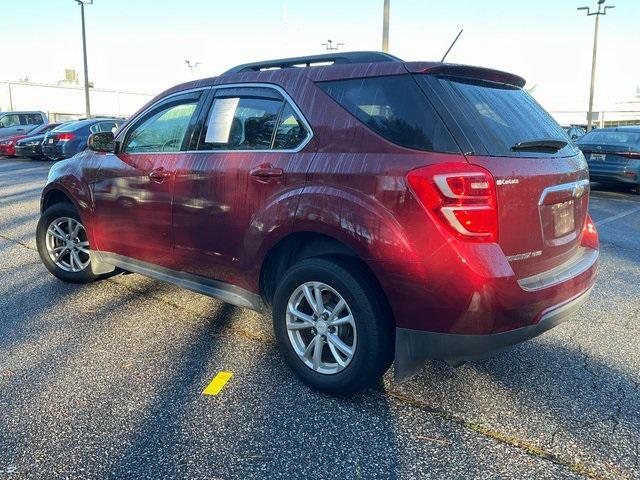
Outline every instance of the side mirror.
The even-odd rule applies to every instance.
[[[101,132],[97,133],[94,133],[89,136],[87,144],[90,150],[98,152],[102,152],[113,153],[115,149],[115,145],[114,134],[111,132]]]

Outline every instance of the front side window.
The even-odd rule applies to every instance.
[[[460,153],[459,149],[451,135],[418,85],[410,75],[400,75],[396,76],[376,77],[323,82],[318,84],[330,97],[372,130],[384,138],[398,145],[418,150]]]
[[[198,102],[196,99],[178,103],[173,103],[162,107],[145,120],[130,131],[123,147],[123,152],[128,153],[171,152],[180,151],[184,137]]]
[[[283,104],[283,99],[269,98],[231,96],[216,98],[211,107],[204,129],[198,150],[267,150],[271,148],[274,132]]]
[[[19,115],[15,114],[13,115],[7,115],[1,118],[0,121],[0,125],[4,127],[8,127],[19,126],[20,124],[20,120]]]

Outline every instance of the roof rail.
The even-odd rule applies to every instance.
[[[338,64],[369,63],[388,62],[403,62],[399,58],[386,53],[374,51],[360,51],[356,52],[349,52],[306,56],[264,61],[244,64],[236,66],[224,72],[224,74],[258,71],[270,69],[300,67],[309,67],[315,64],[327,64],[325,63]]]

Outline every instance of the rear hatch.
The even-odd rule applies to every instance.
[[[495,179],[498,210],[498,240],[516,275],[520,278],[537,274],[562,264],[578,252],[582,230],[587,215],[589,186],[587,165],[582,154],[568,138],[563,130],[522,87],[525,83],[520,77],[496,71],[471,67],[445,66],[425,69],[408,63],[407,68],[415,73],[414,77],[442,117],[470,163],[488,170]]]

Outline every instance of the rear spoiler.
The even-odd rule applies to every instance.
[[[489,81],[504,84],[510,85],[522,88],[526,83],[525,79],[517,75],[497,70],[480,67],[454,64],[418,62],[407,62],[405,65],[408,71],[414,73],[436,74]]]

